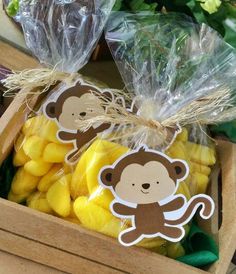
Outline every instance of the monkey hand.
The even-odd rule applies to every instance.
[[[74,133],[63,131],[59,131],[58,134],[59,139],[63,141],[70,141],[75,139],[76,137],[76,133]]]
[[[134,208],[129,207],[120,203],[115,203],[112,205],[112,209],[116,214],[124,216],[130,216],[135,214],[136,209]]]
[[[97,133],[99,133],[108,129],[109,127],[110,129],[111,124],[107,123],[105,123],[101,125],[95,129]]]

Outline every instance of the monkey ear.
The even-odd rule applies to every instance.
[[[172,165],[174,169],[175,174],[177,179],[181,179],[182,178],[186,175],[187,171],[186,165],[182,162],[180,161],[176,161],[172,163]]]
[[[48,116],[48,117],[53,118],[57,117],[56,116],[56,103],[54,102],[52,102],[48,104],[47,105],[45,109],[45,111]]]
[[[112,101],[114,97],[115,96],[111,93],[113,92],[107,91],[105,91],[101,94],[105,97],[104,98],[110,101]]]
[[[106,186],[112,186],[113,184],[113,169],[111,168],[107,168],[103,170],[100,176],[102,183]]]

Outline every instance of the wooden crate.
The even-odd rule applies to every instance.
[[[219,141],[217,148],[221,165],[222,187],[222,223],[218,233],[220,256],[219,260],[204,270],[194,268],[144,249],[135,247],[123,247],[115,240],[95,232],[90,231],[79,226],[65,221],[56,217],[44,214],[6,200],[0,199],[0,250],[8,252],[55,268],[68,273],[150,273],[168,274],[173,272],[185,274],[200,273],[210,273],[225,274],[228,267],[234,251],[236,247],[236,174],[236,145],[225,141]],[[0,120],[0,163],[7,157],[13,146],[14,141],[24,122],[24,118],[28,111],[24,104],[24,98],[22,97],[13,101]],[[31,107],[35,105],[37,97],[30,101]],[[217,180],[213,185],[212,190],[217,190]],[[217,229],[218,225],[213,219],[212,225]],[[215,201],[217,196],[214,193]],[[216,208],[220,211],[220,206]]]
[[[222,206],[223,218],[219,233],[212,235],[219,240],[220,254],[220,259],[204,271],[186,265],[144,249],[135,247],[129,248],[122,247],[116,240],[109,238],[98,233],[89,231],[79,226],[60,219],[5,200],[0,199],[0,250],[8,252],[55,268],[70,273],[172,273],[173,271],[185,273],[212,273],[225,274],[236,246],[236,175],[236,145],[226,142],[219,142],[218,150],[221,163],[222,177]],[[21,97],[12,102],[0,120],[0,164],[5,159],[12,149],[14,141],[24,122],[25,116],[29,111],[25,104],[25,98]],[[32,58],[5,43],[0,42],[0,63],[9,68],[19,70],[28,67],[38,66],[38,62]],[[113,64],[103,62],[96,71],[97,63],[89,64],[85,70],[85,74],[93,76],[103,81],[107,77],[118,88],[121,82]],[[214,232],[218,227],[216,215],[209,223],[203,223],[204,227]],[[212,195],[217,203],[217,180],[212,186]],[[35,97],[27,102],[32,109],[39,98]]]

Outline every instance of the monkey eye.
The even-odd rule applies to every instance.
[[[73,116],[76,114],[72,113],[72,117]]]
[[[155,182],[158,184],[159,184],[159,181]]]
[[[135,186],[134,182],[132,185],[133,186]]]
[[[81,112],[80,115],[81,117],[85,117],[86,116],[86,112]]]

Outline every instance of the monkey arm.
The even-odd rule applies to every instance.
[[[105,123],[101,125],[95,129],[96,133],[99,133],[106,130],[107,129],[112,125],[108,123]]]
[[[185,199],[182,197],[180,196],[171,201],[166,204],[162,205],[161,207],[163,210],[163,212],[174,211],[179,209],[184,206],[185,202]]]
[[[123,216],[130,215],[134,215],[136,211],[136,208],[132,208],[122,204],[118,203],[114,203],[112,209],[113,207],[113,211],[118,214],[121,215],[125,215]]]
[[[63,131],[59,131],[58,133],[58,137],[62,140],[67,141],[74,140],[76,138],[77,134],[78,133],[74,133]]]

